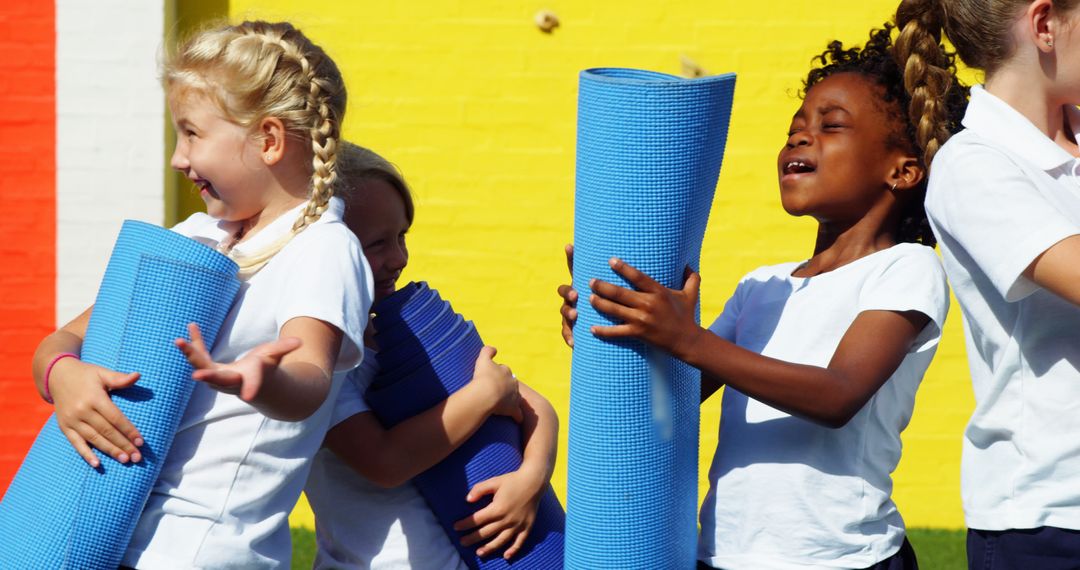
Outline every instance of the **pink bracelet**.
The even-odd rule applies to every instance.
[[[44,376],[43,388],[45,401],[52,404],[53,402],[49,386],[50,376],[52,369],[57,362],[64,358],[70,357],[78,359],[80,357],[74,353],[66,352],[57,355],[51,360],[47,366]]]

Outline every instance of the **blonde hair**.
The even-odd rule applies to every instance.
[[[968,95],[968,88],[957,80],[955,56],[942,45],[942,14],[938,0],[903,0],[898,8],[895,20],[899,34],[894,44],[894,57],[902,73],[904,88],[909,97],[907,112],[911,123],[915,128],[915,141],[923,153],[923,162],[929,169],[937,152],[951,136],[961,128],[960,123]]]
[[[265,118],[272,117],[282,120],[288,136],[305,141],[310,140],[313,154],[310,195],[308,203],[289,234],[263,251],[248,255],[233,255],[241,268],[241,275],[253,275],[294,236],[316,221],[326,210],[334,189],[340,131],[346,104],[346,90],[340,71],[328,55],[291,24],[283,22],[246,21],[239,24],[213,27],[197,33],[180,44],[174,52],[167,54],[163,67],[163,80],[167,91],[174,93],[192,90],[206,96],[217,105],[225,118],[243,127],[252,128]]]
[[[956,53],[964,63],[991,76],[1012,56],[1015,47],[1010,28],[1031,0],[903,0],[897,10],[896,21],[900,34],[895,44],[897,61],[904,70],[905,86],[912,99],[910,110],[911,118],[918,126],[918,143],[927,150],[925,162],[928,166],[937,150],[949,137],[950,126],[946,116],[945,102],[951,89],[955,87],[950,70],[954,67],[954,55],[946,51],[941,42],[944,34],[956,49]],[[1074,8],[1079,0],[1052,0],[1054,9],[1064,13]]]
[[[336,193],[344,199],[347,210],[355,205],[355,191],[361,182],[374,179],[384,181],[397,191],[405,206],[407,220],[411,226],[414,219],[415,206],[410,189],[401,173],[393,164],[377,153],[348,141],[341,141],[337,164],[339,180]]]

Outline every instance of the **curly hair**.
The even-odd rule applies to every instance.
[[[826,78],[839,73],[856,73],[866,78],[879,88],[880,103],[893,120],[886,142],[890,147],[908,152],[918,157],[922,166],[928,168],[933,156],[947,138],[961,129],[960,122],[967,104],[968,90],[957,78],[954,56],[942,50],[936,68],[943,71],[928,89],[913,96],[905,84],[905,67],[898,63],[898,45],[894,45],[892,38],[893,24],[887,23],[881,28],[872,30],[864,47],[845,48],[842,42],[835,40],[829,43],[824,52],[812,59],[816,63],[804,81],[803,95]],[[926,182],[924,178],[902,212],[897,237],[898,241],[920,243],[930,246],[937,245],[924,209]]]

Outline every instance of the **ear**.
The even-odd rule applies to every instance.
[[[1024,30],[1023,36],[1030,41],[1034,42],[1036,49],[1043,53],[1048,53],[1053,51],[1055,36],[1058,26],[1052,0],[1034,0],[1025,11],[1022,19]]]
[[[287,142],[286,131],[283,122],[279,119],[275,117],[267,117],[259,121],[257,131],[261,146],[260,151],[263,162],[268,166],[272,166],[276,164],[283,158]]]
[[[925,170],[917,158],[909,155],[900,158],[886,179],[886,184],[897,191],[901,191],[908,190],[918,185],[925,177]]]

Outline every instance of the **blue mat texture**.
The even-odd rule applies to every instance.
[[[377,355],[380,370],[366,394],[366,399],[379,420],[388,428],[439,403],[470,381],[483,343],[473,324],[454,312],[450,305],[424,283],[410,283],[374,307],[375,340],[380,349]],[[476,556],[474,547],[460,546],[461,534],[452,528],[453,523],[472,514],[490,502],[488,497],[474,505],[464,501],[469,489],[481,481],[516,470],[522,463],[520,428],[512,419],[494,415],[466,442],[441,462],[418,476],[413,481],[468,566],[475,570],[527,569],[544,570],[562,568],[565,516],[556,496],[550,487],[541,500],[533,529],[521,552],[509,563],[496,555],[482,559]]]
[[[0,536],[6,538],[0,552],[0,568],[29,568],[114,569],[118,566],[151,489],[156,480],[194,386],[190,366],[172,341],[187,336],[187,323],[196,322],[211,346],[240,286],[235,263],[210,248],[171,231],[143,222],[126,221],[116,242],[95,302],[80,358],[109,369],[142,373],[136,385],[111,394],[116,405],[139,429],[145,441],[140,464],[121,464],[98,452],[102,464],[97,470],[86,465],[61,432],[53,416],[47,421],[0,503]]]
[[[588,570],[599,568],[688,569],[695,565],[700,374],[697,370],[637,341],[603,341],[590,334],[590,326],[615,324],[587,303],[591,277],[627,286],[608,266],[609,257],[618,256],[669,287],[681,288],[685,266],[696,267],[724,151],[735,82],[733,74],[691,80],[642,70],[603,68],[583,71],[580,75],[576,167],[574,286],[582,295],[574,331],[569,420],[566,568]]]

